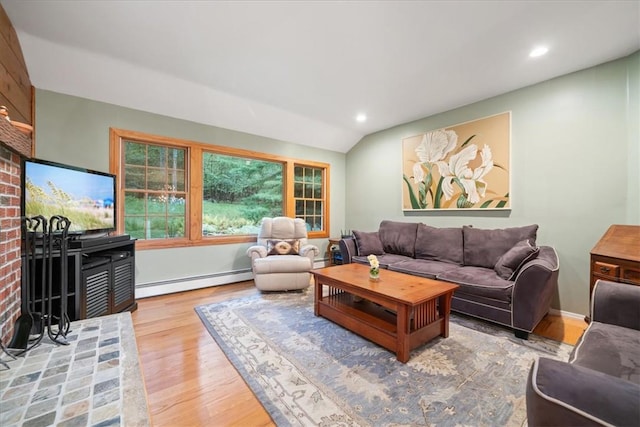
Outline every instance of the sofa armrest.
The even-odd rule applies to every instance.
[[[250,247],[249,247],[246,252],[246,253],[252,260],[258,258],[263,258],[267,256],[267,251],[266,247],[259,245],[255,245]]]
[[[640,330],[640,286],[631,285],[603,280],[598,280],[595,284],[592,297],[591,318],[593,321],[615,325],[636,330]]]
[[[355,243],[355,239],[352,237],[343,237],[339,242],[339,246],[342,258],[343,264],[347,264],[352,262],[352,257],[357,255],[357,248]]]
[[[556,251],[551,247],[541,245],[539,254],[537,258],[526,263],[517,274],[513,288],[512,299],[512,327],[521,331],[531,332],[542,318],[548,313],[553,296],[557,292],[559,269],[559,263]]]
[[[603,425],[636,425],[640,419],[640,386],[631,382],[590,369],[565,362],[549,359],[543,357],[533,363],[527,380],[526,395],[527,421],[529,426],[574,426]]]
[[[301,247],[299,253],[302,256],[308,257],[311,261],[312,263],[314,262],[316,257],[320,254],[319,248],[317,246],[308,244]]]

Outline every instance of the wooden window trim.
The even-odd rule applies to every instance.
[[[286,181],[290,183],[290,192],[287,196],[287,200],[291,203],[287,210],[285,211],[287,216],[291,217],[295,217],[295,203],[293,179],[295,167],[308,167],[323,170],[323,214],[324,229],[320,231],[308,231],[308,238],[312,239],[317,238],[329,238],[330,222],[329,214],[330,210],[329,201],[330,201],[329,192],[330,185],[329,174],[329,168],[327,164],[318,162],[308,161],[292,161],[288,166],[288,177],[292,178]]]
[[[189,203],[186,208],[187,224],[186,237],[182,238],[143,240],[136,241],[136,249],[154,249],[255,242],[256,235],[220,236],[202,236],[202,197],[203,183],[202,156],[205,152],[277,162],[283,163],[283,192],[284,196],[283,211],[286,216],[295,217],[295,207],[293,187],[294,167],[299,166],[323,169],[324,231],[309,231],[307,238],[311,239],[328,237],[330,228],[330,165],[327,163],[297,159],[254,151],[193,141],[110,127],[110,172],[117,176],[118,210],[117,215],[118,233],[124,233],[124,210],[122,206],[124,195],[123,174],[121,161],[122,157],[122,141],[125,140],[150,144],[158,144],[183,148],[187,150],[185,160],[189,162],[185,167],[188,172],[185,185],[187,190]]]

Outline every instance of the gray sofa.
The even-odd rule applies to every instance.
[[[533,363],[527,384],[526,395],[528,426],[593,426],[597,425],[640,426],[640,287],[631,285],[599,280],[595,285],[592,296],[591,322],[571,354],[568,362],[540,358]]]
[[[438,228],[419,223],[382,221],[377,232],[354,231],[353,236],[341,239],[339,244],[344,264],[352,262],[368,264],[367,255],[373,254],[377,255],[381,267],[394,271],[451,282],[459,285],[452,299],[452,310],[501,324],[513,329],[517,337],[526,338],[548,311],[557,286],[559,268],[557,254],[552,247],[535,245],[538,225],[491,230],[480,229],[469,226],[454,228]]]

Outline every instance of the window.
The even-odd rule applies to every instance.
[[[305,220],[308,230],[315,231],[319,231],[324,229],[324,212],[323,169],[319,168],[307,167],[297,164],[294,168],[294,187],[295,217]]]
[[[283,216],[283,164],[275,161],[259,160],[208,152],[203,152],[202,230],[203,236],[257,234],[260,222],[263,217]]]
[[[111,172],[118,176],[118,231],[138,239],[137,248],[155,248],[254,241],[262,217],[283,215],[304,219],[310,238],[327,237],[329,226],[328,205],[329,165],[325,163],[292,159],[250,151],[111,128]]]
[[[124,232],[137,239],[171,238],[185,237],[186,213],[186,202],[187,198],[186,185],[187,170],[185,168],[185,149],[151,144],[147,144],[125,140],[123,143],[124,175]]]

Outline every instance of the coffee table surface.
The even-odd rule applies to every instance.
[[[438,336],[447,338],[451,297],[459,285],[381,269],[379,279],[373,280],[369,278],[369,266],[354,263],[311,270],[315,280],[314,299],[314,314],[328,319],[396,353],[396,358],[404,364],[409,360],[410,351]]]
[[[346,291],[352,290],[361,295],[368,293],[385,295],[389,299],[409,305],[417,305],[434,298],[448,293],[458,288],[455,284],[382,269],[380,269],[380,276],[378,280],[370,280],[369,275],[369,267],[361,264],[352,263],[311,270],[311,273],[316,276],[321,276],[325,280],[335,280],[341,283],[340,287]]]

